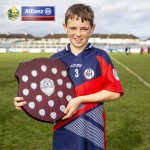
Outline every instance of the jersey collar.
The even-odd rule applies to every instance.
[[[92,48],[94,46],[90,43],[88,43],[84,50],[86,50]],[[68,44],[67,46],[66,44],[65,51],[71,51],[70,46],[70,44]]]

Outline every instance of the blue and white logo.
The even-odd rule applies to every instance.
[[[54,21],[55,19],[55,7],[53,6],[22,6],[22,21]]]
[[[91,68],[87,68],[84,72],[84,75],[87,80],[88,78],[88,80],[93,78],[94,76],[94,72]]]
[[[45,8],[45,13],[46,15],[50,15],[52,12],[51,8]]]

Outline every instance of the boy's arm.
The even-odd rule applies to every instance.
[[[72,117],[77,111],[80,105],[81,104],[95,102],[101,103],[99,102],[105,102],[118,99],[119,99],[121,95],[120,93],[104,90],[101,91],[93,94],[82,96],[80,96],[72,99],[68,104],[65,110],[66,116],[63,117],[63,119],[66,119]]]
[[[81,96],[81,103],[96,102],[100,102],[98,103],[103,102],[119,99],[120,97],[120,93],[116,92],[114,92],[106,90],[102,90],[102,91],[92,94],[84,96]]]

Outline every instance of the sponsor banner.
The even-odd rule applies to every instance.
[[[124,52],[125,54],[125,49],[116,49],[112,48],[111,50],[111,48],[107,50],[110,52]],[[131,46],[130,52],[133,53],[140,53],[140,48],[132,48]]]
[[[55,10],[54,6],[22,6],[22,10],[21,14],[22,12],[21,20],[24,21],[55,21]]]
[[[11,21],[55,21],[55,7],[53,6],[25,6],[17,5],[15,6],[7,5],[5,9],[6,9],[5,17],[6,15],[6,20]]]
[[[6,48],[0,48],[0,53],[6,53]]]
[[[49,53],[53,52],[56,53],[57,52],[57,48],[45,48],[45,53]]]
[[[29,51],[29,53],[41,53],[41,49],[39,48],[40,49],[36,48],[31,48],[27,51]]]

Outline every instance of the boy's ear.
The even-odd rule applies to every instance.
[[[92,35],[95,29],[95,24],[93,24],[91,33]]]
[[[67,34],[67,27],[65,23],[63,23],[64,30]]]

